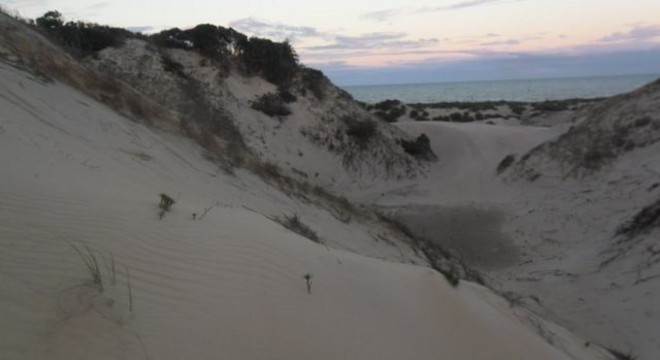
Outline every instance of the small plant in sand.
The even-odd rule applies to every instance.
[[[161,193],[160,196],[159,208],[161,209],[159,213],[159,217],[161,221],[162,220],[164,216],[165,212],[169,211],[171,207],[175,202],[175,200],[167,194]]]
[[[99,263],[99,257],[85,244],[82,244],[82,249],[75,245],[71,244],[71,246],[79,256],[85,266],[90,278],[91,285],[99,290],[99,292],[104,292],[106,283],[104,281]],[[113,254],[111,252],[109,263],[107,258],[100,258],[104,263],[107,271],[107,278],[111,286],[115,286],[117,283],[117,276],[116,265]],[[133,311],[133,301],[131,281],[128,267],[125,267],[127,289],[128,293],[129,311]]]
[[[450,285],[455,288],[459,285],[460,281],[460,276],[457,268],[453,266],[452,266],[448,269],[438,269],[438,270],[445,278]]]
[[[104,287],[100,269],[97,258],[93,252],[87,246],[83,244],[84,251],[74,245],[71,245],[78,254],[83,262],[87,270],[91,280],[91,283],[99,288],[99,291],[103,291]]]
[[[303,279],[304,278],[306,282],[307,290],[308,294],[311,294],[311,288],[313,275],[311,273],[307,273],[303,275]]]

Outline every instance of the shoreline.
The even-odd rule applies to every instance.
[[[528,102],[561,101],[575,99],[590,99],[614,96],[635,90],[660,78],[660,74],[644,74],[607,77],[560,78],[518,80],[475,81],[457,82],[447,82],[389,85],[372,85],[348,86],[342,87],[358,101],[370,103],[377,103],[389,99],[397,99],[403,102],[410,103],[468,102]]]

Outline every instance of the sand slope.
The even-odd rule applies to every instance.
[[[660,260],[657,242],[660,228],[651,226],[633,237],[618,235],[617,230],[659,199],[660,147],[657,137],[660,92],[656,83],[634,92],[607,100],[581,116],[585,121],[570,129],[564,124],[550,128],[523,126],[421,122],[396,124],[413,135],[426,132],[439,159],[425,180],[382,186],[369,192],[356,192],[355,199],[384,206],[418,232],[462,257],[464,261],[482,271],[490,286],[505,292],[515,304],[523,305],[567,327],[586,339],[644,359],[655,359],[660,352],[657,315],[660,311]],[[507,154],[515,154],[517,159],[528,158],[499,176],[495,173],[499,163]],[[542,175],[535,180],[513,176],[522,170]],[[602,155],[596,167],[587,168],[584,159],[592,159],[595,153]],[[615,143],[613,139],[623,139],[623,145]]]
[[[535,359],[608,358],[601,350],[557,329],[564,350],[559,350],[523,323],[506,302],[484,288],[465,282],[453,290],[439,274],[426,267],[379,260],[372,257],[422,263],[410,249],[375,242],[367,235],[379,231],[358,223],[344,224],[316,206],[295,201],[248,174],[227,175],[200,156],[201,150],[191,142],[176,135],[158,132],[127,120],[85,96],[57,83],[44,83],[2,63],[0,67],[0,235],[0,353],[3,359],[337,359]],[[317,244],[290,232],[268,218],[276,213],[299,210],[305,220],[327,238],[329,246]],[[72,246],[87,247],[96,255],[103,275],[104,290],[90,283],[90,275]],[[158,193],[168,192],[178,200],[161,222],[157,215]],[[312,295],[306,292],[304,273],[313,273]],[[212,207],[202,221],[190,217]]]

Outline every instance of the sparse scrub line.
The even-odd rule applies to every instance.
[[[170,211],[171,207],[177,202],[173,198],[166,194],[162,193],[161,192],[159,205],[160,210],[158,214],[160,220],[163,219],[166,212]],[[215,207],[219,206],[220,202],[215,202],[217,203],[204,209],[204,210],[199,217],[197,213],[192,213],[191,217],[193,221],[197,220],[199,221],[203,220],[206,215]]]
[[[660,198],[649,205],[641,209],[634,217],[618,227],[616,231],[616,235],[623,235],[630,239],[638,235],[646,232],[660,225]]]
[[[543,113],[576,110],[580,109],[583,105],[602,100],[601,98],[591,99],[577,99],[553,100],[537,102],[502,101],[466,102],[417,103],[405,104],[398,100],[387,100],[374,104],[360,103],[363,107],[386,122],[396,122],[402,116],[406,114],[406,106],[411,108],[409,115],[412,120],[420,121],[468,122],[486,120],[493,118],[508,117],[503,114],[497,113],[499,107],[508,108],[514,117],[529,116],[537,116]],[[458,110],[446,115],[439,115],[431,118],[427,109]]]
[[[625,353],[615,349],[610,348],[606,349],[613,355],[616,360],[635,360],[638,358],[637,357],[633,355],[631,351]]]
[[[295,213],[290,215],[284,215],[280,217],[275,217],[273,220],[277,222],[289,230],[313,241],[317,243],[322,243],[317,233],[313,230],[307,225],[302,222],[297,214]]]
[[[78,255],[86,268],[91,286],[96,287],[101,294],[106,288],[106,283],[99,264],[99,259],[95,253],[85,244],[83,243],[81,248],[73,244],[70,245]],[[102,258],[105,263],[109,285],[114,286],[117,284],[117,273],[114,255],[110,252],[110,259],[108,262],[107,258]],[[133,308],[133,302],[132,289],[128,267],[126,265],[125,269],[129,311],[132,312]]]
[[[259,97],[255,100],[251,102],[251,108],[259,111],[270,117],[276,117],[281,119],[291,114],[291,109],[286,104],[295,101],[295,96],[287,92],[280,92],[278,93],[267,93]]]
[[[161,49],[181,49],[189,51],[197,51],[225,72],[233,65],[247,76],[258,75],[288,91],[294,84],[303,95],[309,92],[320,100],[324,97],[327,80],[321,71],[307,68],[300,64],[296,52],[288,41],[277,42],[257,37],[250,37],[233,29],[209,24],[201,24],[189,29],[183,30],[176,28],[168,29],[152,35],[131,32],[125,29],[91,23],[66,21],[59,11],[49,11],[37,19],[22,21],[40,31],[65,47],[69,52],[78,57],[92,55],[108,47],[117,47],[123,45],[127,39],[141,39]],[[162,60],[164,69],[184,78],[186,77],[182,67],[164,56]]]

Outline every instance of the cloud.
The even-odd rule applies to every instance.
[[[50,1],[48,0],[5,0],[3,4],[12,7],[22,7],[41,6],[50,3]]]
[[[361,18],[378,21],[387,21],[397,17],[427,13],[459,10],[486,5],[492,5],[528,1],[526,0],[467,0],[448,5],[438,6],[428,6],[411,8],[407,7],[394,8],[371,12],[360,15]]]
[[[569,51],[556,53],[545,53],[489,51],[474,51],[470,59],[449,60],[430,59],[398,64],[393,66],[374,68],[339,66],[320,64],[314,64],[325,72],[333,81],[341,85],[351,85],[464,81],[573,77],[637,74],[660,74],[660,64],[657,60],[660,56],[660,46],[647,49],[635,49],[611,51],[574,53]]]
[[[303,26],[293,26],[280,23],[264,21],[250,17],[231,22],[229,25],[239,31],[249,33],[256,36],[270,38],[276,40],[288,40],[292,42],[305,38],[324,38],[328,36],[315,28]]]
[[[380,50],[397,49],[404,49],[419,48],[438,43],[440,41],[434,38],[411,40],[406,38],[408,34],[400,32],[377,32],[364,34],[357,36],[335,36],[332,43],[324,45],[306,47],[305,50],[314,51],[347,50],[363,50],[376,49]]]
[[[600,39],[601,42],[620,42],[642,40],[651,40],[654,38],[660,37],[660,25],[637,25],[628,31],[624,32],[616,32],[606,36]]]
[[[109,2],[98,2],[85,7],[85,10],[96,10],[108,7],[111,3]]]
[[[394,8],[377,11],[365,13],[361,14],[360,17],[366,19],[378,21],[386,21],[399,16],[406,15],[412,13],[410,8],[401,7],[399,8]]]
[[[434,9],[439,10],[455,10],[472,7],[484,5],[486,4],[502,2],[502,0],[473,0],[469,1],[465,1],[446,6],[437,7]]]
[[[513,39],[509,39],[507,40],[483,42],[479,44],[482,46],[490,46],[509,45],[517,45],[521,43],[521,41],[519,40]]]

